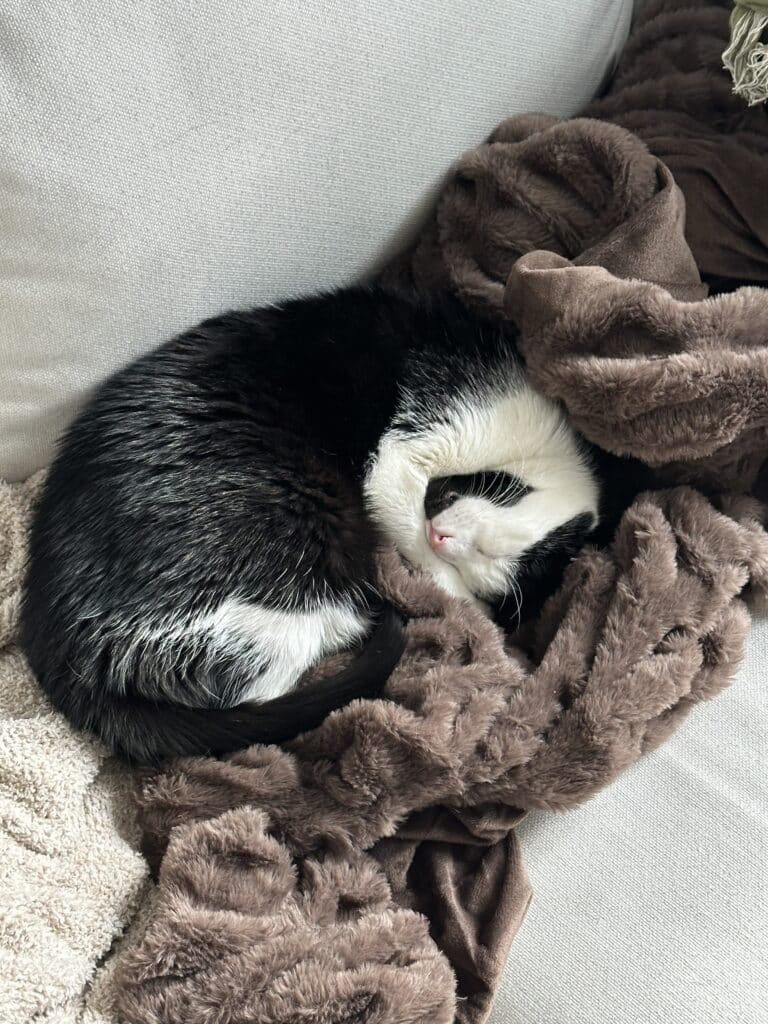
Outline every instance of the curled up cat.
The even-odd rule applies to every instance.
[[[591,458],[557,407],[526,383],[512,327],[482,322],[452,297],[356,287],[211,319],[137,360],[105,382],[63,438],[34,519],[22,616],[24,647],[46,693],[77,727],[95,732],[114,752],[143,763],[178,755],[220,753],[258,742],[280,742],[318,725],[329,712],[353,699],[378,695],[404,649],[401,615],[380,598],[374,586],[373,558],[378,544],[389,543],[449,593],[501,616],[514,615],[551,569],[579,547],[598,521],[599,489]],[[358,653],[337,676],[297,686],[305,671],[327,655],[352,647]]]

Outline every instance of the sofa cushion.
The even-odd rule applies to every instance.
[[[165,1],[69,0],[6,0],[1,10],[0,117],[0,476],[18,480],[49,461],[54,440],[99,378],[169,335],[231,305],[255,304],[343,282],[365,272],[392,247],[424,207],[440,175],[463,149],[477,143],[506,115],[531,109],[570,115],[593,94],[621,43],[631,8],[630,0],[545,0],[535,5],[516,0],[391,0],[386,4],[316,0]]]

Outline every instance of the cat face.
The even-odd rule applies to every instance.
[[[426,538],[434,553],[455,568],[473,594],[484,601],[498,605],[511,594],[519,605],[526,579],[557,569],[561,571],[564,562],[579,549],[597,522],[597,485],[588,467],[581,463],[566,479],[559,473],[552,484],[536,486],[508,468],[435,478],[428,483],[424,502]]]

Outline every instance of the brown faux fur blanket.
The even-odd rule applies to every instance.
[[[752,287],[708,299],[684,236],[684,200],[668,169],[622,126],[583,119],[564,123],[532,115],[503,123],[489,142],[460,160],[441,194],[434,220],[395,272],[447,285],[487,312],[516,320],[529,370],[538,387],[565,403],[580,430],[610,451],[635,455],[656,468],[667,488],[642,495],[625,514],[609,548],[581,552],[524,646],[513,648],[482,614],[445,596],[389,553],[381,556],[381,588],[410,615],[407,652],[387,687],[390,701],[358,702],[331,716],[321,728],[283,749],[256,747],[225,760],[187,759],[146,777],[140,806],[148,851],[159,868],[158,902],[145,936],[122,961],[118,983],[122,1016],[136,1024],[300,1024],[480,1023],[487,1015],[496,980],[530,896],[512,826],[529,808],[568,808],[585,800],[672,732],[690,709],[728,684],[738,662],[749,621],[743,595],[768,596],[768,544],[763,507],[750,496],[768,449],[768,291]],[[658,97],[679,95],[676,44],[642,66]],[[724,228],[710,209],[711,237],[693,245],[698,260],[725,244],[731,208],[721,204]],[[744,271],[741,251],[726,277],[758,279]]]
[[[609,120],[632,131],[668,166],[686,198],[688,212],[686,236],[702,275],[719,286],[753,282],[768,286],[768,194],[766,170],[768,159],[768,104],[749,106],[733,92],[730,76],[721,69],[723,47],[728,40],[732,0],[645,0],[637,5],[638,16],[607,94],[587,106],[585,115]]]

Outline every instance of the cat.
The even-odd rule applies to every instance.
[[[589,454],[556,406],[527,384],[511,327],[483,321],[450,296],[356,286],[276,306],[220,315],[160,346],[104,382],[61,440],[33,521],[22,609],[22,644],[45,692],[76,727],[96,733],[117,755],[148,764],[175,755],[219,754],[258,742],[281,742],[318,725],[329,712],[355,698],[377,696],[403,652],[402,616],[375,592],[373,559],[378,546],[387,542],[452,595],[494,612],[525,602],[521,588],[543,574],[548,560],[573,553],[599,521],[599,487]],[[305,671],[326,656],[352,647],[357,653],[340,674],[296,687]]]

